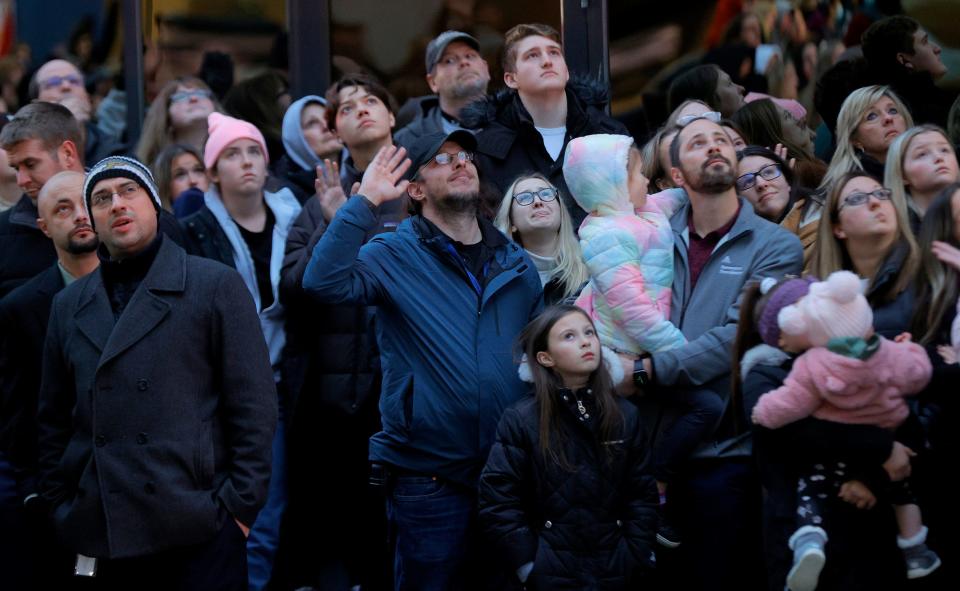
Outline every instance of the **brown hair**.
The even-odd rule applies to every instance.
[[[505,72],[515,72],[515,65],[517,57],[517,50],[516,46],[524,39],[531,36],[541,36],[552,40],[562,45],[561,37],[557,30],[546,24],[534,23],[528,24],[520,24],[513,27],[505,33],[504,40],[502,67]]]
[[[83,162],[83,144],[80,124],[67,108],[55,103],[36,101],[21,108],[3,127],[0,137],[0,146],[7,151],[20,142],[34,139],[40,141],[44,148],[55,155],[58,148],[66,141],[71,141],[76,146],[78,158]]]
[[[164,146],[174,143],[174,134],[170,120],[169,113],[170,98],[181,86],[193,89],[200,89],[208,91],[216,112],[224,113],[215,95],[204,81],[192,76],[183,76],[169,82],[161,89],[150,106],[144,119],[143,130],[135,150],[137,159],[144,163],[153,163]]]
[[[172,173],[173,161],[182,154],[192,154],[203,166],[203,157],[196,148],[183,144],[171,144],[164,148],[158,155],[151,168],[156,183],[163,208],[172,212],[172,201],[178,195],[172,195],[170,189],[173,179]]]
[[[926,345],[949,341],[949,327],[946,334],[941,334],[941,325],[956,304],[960,290],[960,273],[953,267],[940,261],[930,248],[935,240],[945,242],[956,248],[960,248],[960,244],[957,240],[952,199],[954,194],[960,190],[960,183],[955,182],[944,188],[932,202],[923,219],[919,232],[918,240],[921,246],[921,258],[916,287],[916,302],[912,324],[912,333],[919,338],[920,343]]]
[[[735,433],[743,433],[741,420],[745,418],[745,413],[739,412],[743,405],[741,362],[745,353],[754,347],[763,343],[758,328],[759,320],[767,301],[782,284],[782,279],[764,294],[759,282],[750,282],[744,287],[740,301],[739,316],[736,334],[732,347],[732,361],[730,385],[731,389],[731,407],[734,411],[733,416]]]
[[[387,89],[375,78],[367,74],[351,74],[343,76],[328,89],[325,96],[327,103],[324,114],[328,129],[336,132],[336,116],[341,104],[339,94],[344,88],[357,87],[363,88],[370,94],[378,98],[392,115],[397,111],[394,99]]]
[[[572,305],[555,305],[547,308],[524,328],[519,337],[519,348],[526,358],[533,380],[535,396],[539,406],[539,436],[540,450],[547,462],[551,461],[565,470],[574,471],[575,467],[570,464],[562,447],[564,432],[560,422],[558,403],[558,392],[564,385],[556,372],[539,364],[536,360],[537,353],[548,350],[548,337],[553,326],[561,319],[572,313],[580,314],[593,324],[588,315],[579,307]],[[592,391],[596,400],[599,423],[599,434],[603,441],[615,438],[624,421],[615,396],[613,382],[605,366],[601,350],[599,368],[590,375],[587,385]]]
[[[819,277],[826,277],[837,270],[853,270],[853,265],[846,248],[840,239],[835,236],[834,230],[839,220],[840,195],[847,184],[855,178],[863,177],[876,180],[873,176],[859,170],[847,172],[831,185],[826,197],[819,223],[815,251],[811,264],[812,273]],[[920,252],[910,226],[906,203],[894,196],[891,201],[895,209],[898,228],[897,242],[907,249],[907,253],[895,281],[881,293],[868,298],[872,306],[890,302],[911,285],[917,273],[920,261]],[[870,288],[874,287],[872,278]]]

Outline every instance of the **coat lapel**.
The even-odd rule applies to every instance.
[[[103,351],[112,330],[114,323],[113,315],[106,290],[103,284],[101,272],[98,268],[92,273],[84,284],[79,306],[75,316],[75,321],[80,331],[98,350]]]
[[[170,312],[170,306],[158,292],[182,292],[185,287],[185,275],[186,257],[183,251],[168,240],[164,240],[154,262],[140,286],[136,291],[110,333],[98,364],[99,369],[149,334]],[[108,311],[110,307],[108,301],[104,298]]]

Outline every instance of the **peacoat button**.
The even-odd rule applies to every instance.
[[[544,528],[548,529],[552,528],[552,522],[548,520],[547,520],[544,525]]]
[[[95,445],[98,447],[102,447],[106,444],[106,440],[105,436],[101,435],[97,435],[94,440]]]
[[[142,392],[147,390],[149,387],[149,381],[144,378],[139,378],[136,383],[138,391]]]
[[[146,433],[140,432],[136,437],[136,442],[141,445],[146,444],[148,441],[148,437]]]
[[[144,491],[149,494],[154,494],[156,491],[156,487],[154,483],[152,482],[147,482],[144,486]]]

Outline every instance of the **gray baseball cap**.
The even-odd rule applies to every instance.
[[[451,42],[458,41],[465,43],[477,51],[480,49],[478,41],[472,36],[464,32],[448,30],[440,34],[429,43],[426,49],[426,72],[430,73],[439,61],[445,49]]]

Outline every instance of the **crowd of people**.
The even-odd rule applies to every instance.
[[[609,88],[569,73],[559,32],[545,24],[517,24],[503,35],[503,90],[488,95],[491,76],[478,39],[464,31],[444,30],[425,47],[425,76],[432,95],[410,101],[404,122],[384,82],[364,72],[345,73],[322,95],[291,97],[276,71],[226,87],[200,73],[171,80],[152,99],[137,144],[127,143],[109,93],[93,114],[82,70],[68,59],[47,60],[30,77],[31,99],[1,122],[0,241],[0,558],[4,589],[310,590],[609,589],[944,589],[957,583],[957,557],[950,536],[959,518],[946,476],[957,451],[955,386],[960,370],[960,167],[957,160],[960,102],[935,83],[948,72],[925,28],[907,15],[856,17],[839,26],[833,2],[771,15],[756,7],[731,16],[709,52],[665,77],[666,116],[640,138],[607,112]]]

